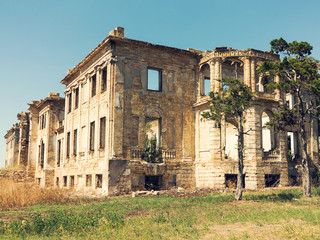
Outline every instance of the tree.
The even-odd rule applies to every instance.
[[[274,62],[265,61],[258,69],[259,73],[268,78],[273,78],[277,76],[281,79],[279,83],[272,82],[267,84],[267,87],[272,88],[277,88],[293,95],[295,100],[294,105],[290,108],[284,104],[281,107],[279,112],[275,115],[270,124],[276,126],[279,130],[284,130],[289,126],[295,126],[298,132],[297,136],[298,140],[298,146],[300,153],[302,172],[303,194],[307,197],[311,197],[310,158],[307,151],[306,126],[307,121],[308,121],[317,115],[319,107],[320,87],[319,65],[319,61],[311,57],[310,58],[312,47],[308,42],[300,42],[294,41],[289,43],[282,38],[278,39],[275,39],[270,42],[272,52],[279,53],[281,54],[282,58],[281,60]]]
[[[248,109],[254,96],[250,88],[243,83],[238,80],[234,79],[223,80],[223,89],[215,93],[210,91],[211,102],[210,100],[209,111],[204,112],[202,115],[203,118],[214,120],[217,127],[220,127],[223,119],[227,121],[235,122],[237,123],[236,127],[238,132],[238,166],[237,185],[235,197],[237,201],[242,199],[243,181],[243,159],[244,137],[244,130],[243,126],[244,122],[244,116],[246,109]]]

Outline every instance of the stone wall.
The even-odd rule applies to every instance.
[[[32,173],[25,169],[1,169],[0,172],[0,179],[7,179],[12,180],[16,182],[33,182],[35,181],[34,176]]]

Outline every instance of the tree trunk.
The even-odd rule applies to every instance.
[[[301,159],[302,169],[302,177],[303,193],[304,197],[311,197],[311,179],[309,167],[309,160],[307,152],[306,136],[305,131],[305,127],[304,120],[302,119],[299,124],[298,138],[298,142],[299,146]]]
[[[240,200],[242,199],[243,183],[243,149],[244,143],[243,134],[244,136],[243,129],[243,123],[242,116],[239,116],[238,119],[238,166],[237,185],[235,197],[236,200]]]
[[[300,153],[302,169],[302,177],[303,193],[304,197],[311,197],[311,179],[309,167],[309,159],[307,151],[307,145],[305,127],[305,119],[306,113],[304,107],[305,109],[301,95],[303,95],[298,90],[297,95],[298,103],[299,103],[297,107],[298,117],[298,145]]]

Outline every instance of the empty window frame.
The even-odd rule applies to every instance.
[[[41,139],[40,148],[40,167],[41,169],[44,168],[44,163],[45,149],[45,145]]]
[[[106,117],[102,117],[104,118],[100,118],[100,138],[99,147],[100,149],[104,149],[105,147],[105,141],[106,125]]]
[[[155,91],[160,92],[162,91],[162,70],[160,69],[152,68],[148,68],[147,89],[151,91]]]
[[[101,92],[104,92],[106,90],[107,86],[107,70],[105,67],[102,71],[101,86]]]
[[[68,132],[67,135],[67,144],[66,148],[67,146],[66,153],[66,157],[69,158],[70,156],[70,132]]]
[[[72,109],[72,93],[69,93],[67,97],[68,109],[68,113],[70,113]]]
[[[160,137],[161,129],[161,119],[155,118],[146,118],[145,132],[147,137],[149,140],[156,139],[156,146],[159,147],[160,147],[160,143],[161,135]]]
[[[59,186],[59,177],[56,177],[56,186],[60,187]]]
[[[102,174],[96,174],[96,183],[95,181],[96,185],[95,187],[98,188],[102,188]]]
[[[74,108],[77,109],[79,105],[79,88],[76,88],[74,92],[74,96],[75,95],[74,97],[75,99],[74,98],[75,102]]]
[[[46,126],[46,114],[42,114],[39,118],[39,124],[40,130],[45,128]]]
[[[61,157],[61,148],[62,144],[61,146],[61,140],[58,140],[57,153],[57,167],[60,167]]]
[[[92,77],[91,82],[91,97],[94,97],[96,94],[96,75],[95,73]]]
[[[86,187],[88,187],[92,186],[92,175],[91,174],[87,174],[86,177]]]
[[[210,83],[210,79],[208,78],[204,78],[203,83],[203,91],[204,95],[208,96],[211,90]]]
[[[77,154],[77,146],[78,138],[77,129],[74,130],[73,141],[73,155],[76,156]]]
[[[94,151],[95,137],[95,122],[91,122],[90,125],[90,151]]]
[[[67,187],[67,176],[63,176],[63,187]]]
[[[70,176],[70,187],[73,188],[74,186],[74,181],[75,183],[74,179],[74,176]]]

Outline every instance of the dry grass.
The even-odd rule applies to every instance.
[[[12,180],[4,179],[0,179],[0,209],[4,210],[5,209],[12,209],[30,206],[46,201],[52,201],[63,200],[69,198],[68,192],[58,189],[46,188],[42,188],[38,186],[34,183],[17,183]]]

